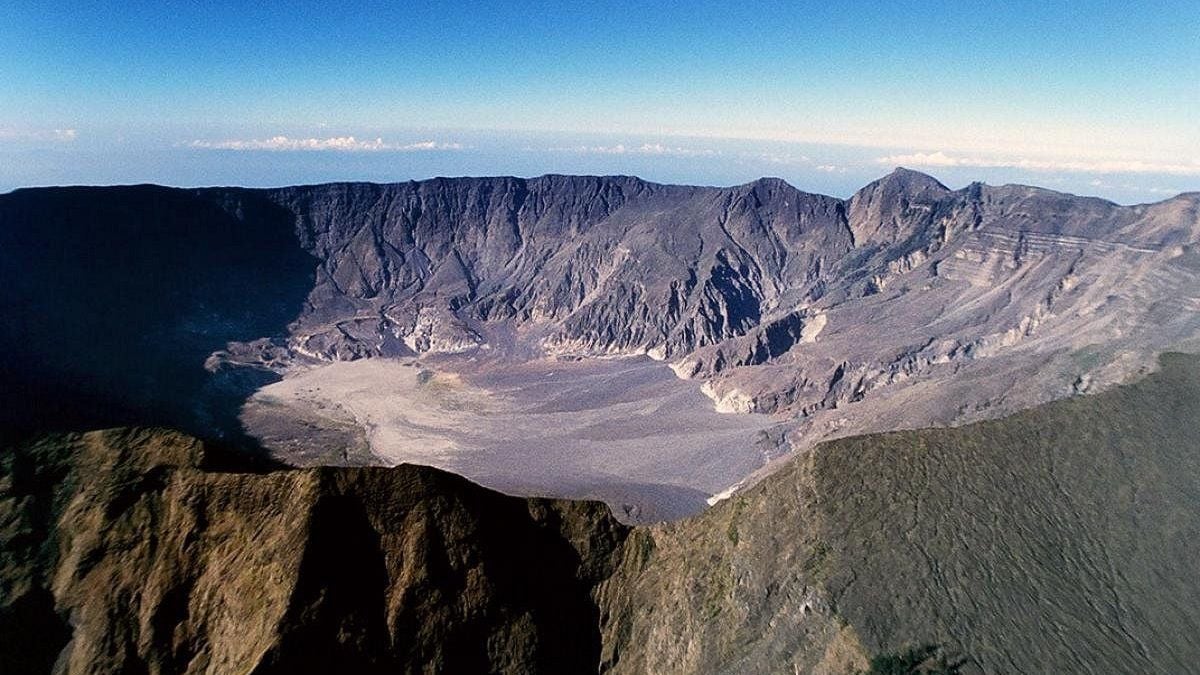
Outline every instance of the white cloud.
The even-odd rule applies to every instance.
[[[281,135],[265,139],[235,140],[216,141],[196,140],[186,144],[190,148],[247,151],[316,151],[371,152],[387,151],[396,152],[449,151],[466,149],[464,145],[454,142],[423,141],[406,144],[393,144],[384,142],[382,138],[368,139],[358,139],[353,136],[346,136],[322,138],[292,138]]]
[[[390,149],[405,151],[440,150],[461,150],[467,147],[463,145],[455,142],[448,143],[432,141],[422,141],[405,145],[396,146]]]
[[[821,171],[831,173],[844,173],[848,170],[844,167],[840,167],[835,165],[829,164],[822,164],[815,167],[818,171]]]
[[[782,165],[805,165],[810,163],[811,159],[806,155],[796,155],[789,153],[764,152],[760,153],[746,155],[748,159],[760,160],[768,163]]]
[[[1157,196],[1162,195],[1173,196],[1187,190],[1179,188],[1166,188],[1158,186],[1149,186],[1127,182],[1118,183],[1114,183],[1098,178],[1087,181],[1089,186],[1098,190],[1113,190],[1118,189],[1126,192],[1139,193],[1143,193]]]
[[[892,166],[899,165],[917,167],[960,167],[1021,169],[1032,171],[1056,171],[1105,174],[1136,173],[1193,176],[1200,176],[1200,159],[1189,162],[1154,162],[1138,160],[1108,160],[1038,159],[949,155],[942,151],[891,155],[877,158],[877,163]]]
[[[78,137],[77,129],[62,129],[38,130],[0,128],[0,140],[35,141],[46,141],[67,143],[75,141]]]
[[[548,148],[552,152],[566,152],[582,154],[625,155],[674,156],[688,157],[701,156],[717,156],[719,152],[709,149],[697,149],[675,146],[670,146],[659,143],[646,143],[639,145],[628,145],[619,143],[614,145],[605,145],[564,147]]]

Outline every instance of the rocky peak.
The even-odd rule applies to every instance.
[[[947,187],[931,176],[922,172],[902,167],[896,167],[892,172],[872,183],[893,186],[909,192],[914,192],[924,190],[933,190],[941,192],[949,191]]]
[[[950,190],[935,179],[923,173],[903,168],[897,168],[890,174],[865,186],[850,198],[848,211],[851,230],[857,246],[887,246],[904,241],[919,232],[921,228],[931,223],[929,216],[937,202],[953,194]]]
[[[768,177],[764,176],[742,186],[750,191],[754,191],[763,194],[768,194],[780,192],[784,192],[795,193],[800,191],[783,179],[778,177]]]

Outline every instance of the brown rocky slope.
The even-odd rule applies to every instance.
[[[1,672],[43,672],[56,659],[66,672],[356,672],[581,672],[593,669],[600,652],[599,617],[589,592],[598,579],[610,574],[625,531],[600,504],[508,498],[437,470],[411,466],[388,469],[317,469],[254,473],[211,469],[202,442],[165,430],[115,430],[46,438],[4,455],[0,523]],[[24,640],[11,639],[34,626],[44,627]]]
[[[56,662],[62,672],[298,672],[336,668],[343,672],[853,672],[866,667],[868,655],[933,643],[966,660],[965,672],[1192,672],[1200,661],[1200,587],[1200,429],[1200,358],[1168,354],[1157,373],[1132,384],[968,426],[856,437],[823,444],[745,492],[690,520],[649,528],[625,528],[597,504],[504,497],[442,472],[426,468],[264,470],[236,469],[209,446],[167,430],[116,430],[11,443],[0,467],[0,672],[45,672]]]

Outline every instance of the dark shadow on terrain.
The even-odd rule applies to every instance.
[[[43,587],[37,586],[7,606],[0,609],[0,634],[7,646],[0,650],[0,673],[50,673],[58,656],[71,638],[71,629],[65,618],[56,613],[54,596]]]
[[[584,560],[563,535],[573,526],[559,512],[488,492],[458,477],[422,467],[394,469],[322,469],[323,490],[312,510],[303,556],[277,644],[264,656],[254,673],[339,672],[372,673],[406,672],[419,663],[436,672],[458,673],[495,672],[497,663],[512,664],[514,671],[565,673],[594,671],[601,651],[600,613],[590,594],[604,572],[595,560]],[[591,534],[601,548],[614,545],[620,534],[601,530]],[[407,473],[415,477],[417,486],[397,479]],[[420,573],[403,572],[406,565]]]
[[[922,646],[912,647],[901,652],[877,655],[870,660],[869,669],[862,675],[961,675],[963,666],[968,663],[968,659],[948,657],[938,645],[928,644]]]
[[[255,673],[340,672],[381,673],[386,670],[383,661],[390,649],[386,614],[389,580],[379,533],[373,528],[361,502],[345,495],[331,495],[320,498],[312,513],[309,538],[279,644],[265,656]]]
[[[287,324],[297,316],[311,286],[316,262],[297,243],[293,215],[252,190],[186,190],[149,186],[20,190],[0,197],[0,317],[0,382],[0,431],[8,435],[47,430],[72,430],[131,424],[173,426],[201,436],[244,444],[235,413],[250,392],[275,376],[267,371],[244,370],[214,378],[203,368],[206,357],[230,343],[284,334]]]

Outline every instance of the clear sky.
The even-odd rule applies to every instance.
[[[1154,201],[1179,191],[1200,189],[1200,2],[977,2],[942,0],[845,3],[831,2],[364,2],[345,9],[317,2],[117,2],[0,0],[0,190],[35,184],[137,182],[268,185],[335,180],[396,180],[461,174],[632,173],[663,181],[729,184],[777,174],[802,188],[842,195],[899,164],[927,171],[953,186],[976,180],[1031,183],[1128,202]]]

